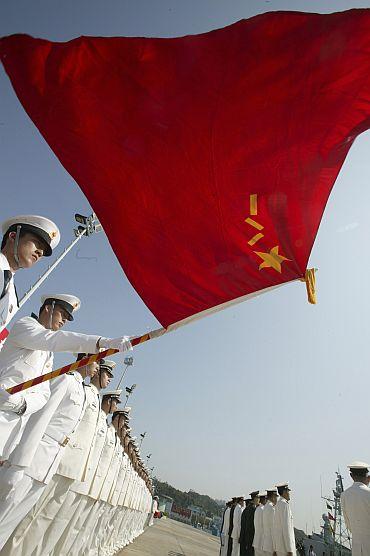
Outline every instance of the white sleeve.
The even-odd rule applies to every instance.
[[[100,336],[92,335],[88,335],[79,333],[62,331],[52,331],[44,328],[37,323],[33,323],[31,319],[20,319],[14,326],[11,331],[11,341],[16,345],[23,348],[34,350],[57,352],[72,352],[95,353],[97,350],[97,343]]]
[[[286,552],[295,552],[295,545],[294,532],[293,535],[293,539],[292,537],[291,522],[290,510],[288,504],[284,504],[282,514],[282,530],[284,541],[286,548]]]
[[[44,382],[36,386],[25,391],[24,394],[26,402],[26,409],[23,415],[29,415],[34,413],[40,410],[48,401],[50,397],[50,387],[48,382]]]
[[[341,496],[341,505],[344,518],[346,525],[350,532],[352,532],[351,526],[350,522],[349,517],[346,511],[345,497],[342,494]]]

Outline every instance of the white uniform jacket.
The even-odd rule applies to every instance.
[[[51,388],[51,395],[49,400],[41,410],[30,417],[24,431],[24,435],[21,441],[11,455],[9,459],[12,464],[27,468],[26,474],[41,482],[48,483],[55,472],[63,452],[67,439],[74,431],[83,415],[85,395],[82,376],[77,372],[66,374],[52,380],[50,384]]]
[[[253,547],[258,550],[263,550],[262,545],[263,547],[263,517],[264,507],[261,503],[256,509],[254,515],[254,526],[255,530],[253,543]]]
[[[105,442],[99,461],[88,495],[92,498],[96,500],[100,499],[101,491],[107,474],[108,474],[110,465],[115,451],[115,445],[116,437],[115,430],[113,425],[108,425]]]
[[[100,500],[107,502],[109,498],[112,487],[116,481],[117,475],[119,468],[121,462],[122,452],[121,444],[119,438],[115,434],[115,447],[109,468],[105,477],[104,483],[103,483],[100,495]]]
[[[123,483],[118,501],[118,505],[120,506],[124,506],[125,504],[124,503],[127,496],[128,490],[132,480],[133,476],[133,468],[130,460],[128,460],[126,474],[125,473],[125,478]]]
[[[120,466],[115,484],[112,487],[111,493],[108,502],[113,506],[117,506],[119,501],[120,495],[125,479],[126,473],[128,469],[128,464],[129,458],[126,453],[123,452]]]
[[[96,472],[105,442],[107,433],[107,414],[102,410],[99,411],[98,423],[94,441],[94,447],[88,461],[86,478],[83,482],[75,481],[70,490],[82,495],[87,495],[92,485]]]
[[[84,385],[86,398],[85,409],[83,416],[66,447],[61,461],[57,470],[57,474],[78,481],[92,480],[92,462],[94,451],[94,446],[99,419],[100,409],[100,400],[98,390],[92,385]]]
[[[53,352],[82,352],[91,353],[96,351],[96,343],[100,337],[70,332],[58,331],[52,331],[45,328],[33,317],[24,317],[16,322],[12,328],[0,354],[0,383],[8,388],[46,373],[52,370]],[[43,407],[48,399],[50,394],[49,382],[45,382],[14,395],[14,400],[18,399],[21,395],[25,398],[27,406],[25,412],[21,417],[10,411],[0,411],[0,459],[7,459],[10,453],[18,443],[30,414],[34,413]]]
[[[243,509],[239,503],[235,507],[233,518],[233,529],[231,535],[231,536],[234,540],[238,542],[240,537],[241,523],[241,516],[244,509],[244,507]]]
[[[352,556],[366,556],[370,555],[370,489],[364,484],[360,482],[356,482],[341,494],[341,500],[342,508],[346,524],[352,535]]]
[[[221,545],[224,546],[228,538],[229,523],[230,513],[230,507],[227,507],[224,512],[223,517],[223,521],[220,535],[221,539]]]
[[[2,331],[14,316],[18,310],[18,301],[14,283],[14,275],[12,272],[9,283],[4,290],[5,285],[4,282],[4,271],[10,271],[8,260],[3,253],[0,253],[0,296],[2,296],[0,300],[0,332]],[[0,350],[1,348],[2,342],[0,342]]]
[[[263,529],[262,550],[268,553],[274,553],[273,534],[273,528],[275,512],[275,508],[271,501],[267,501],[264,507],[263,514],[262,512]]]
[[[273,531],[274,545],[274,551],[283,553],[292,552],[293,556],[296,556],[295,537],[294,532],[293,519],[289,502],[282,497],[280,497],[275,508],[275,515]]]

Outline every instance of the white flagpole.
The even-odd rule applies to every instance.
[[[101,231],[101,226],[97,220],[95,214],[94,214],[89,217],[83,217],[80,215],[76,215],[77,221],[81,224],[85,224],[86,226],[83,230],[81,226],[75,231],[76,237],[64,250],[59,256],[47,269],[23,296],[19,302],[19,308],[21,308],[42,284],[51,273],[71,250],[80,240],[84,236],[89,236],[96,232]]]

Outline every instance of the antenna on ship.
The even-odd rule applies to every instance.
[[[347,556],[350,554],[351,546],[351,537],[344,520],[341,505],[341,501],[340,496],[344,489],[343,484],[343,478],[338,467],[336,474],[336,486],[333,490],[333,497],[328,497],[322,496],[322,499],[326,501],[327,512],[322,516],[324,521],[323,532],[324,542],[328,547],[330,556]]]

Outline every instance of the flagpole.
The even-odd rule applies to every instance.
[[[6,390],[10,394],[14,394],[18,392],[23,391],[34,386],[73,371],[79,368],[100,360],[105,357],[108,357],[119,352],[117,349],[109,349],[102,352],[94,354],[90,356],[50,372],[14,386]],[[134,346],[141,344],[149,340],[161,336],[167,331],[162,328],[131,339],[131,345]]]
[[[74,216],[79,224],[78,228],[74,230],[75,238],[46,270],[30,288],[21,299],[19,303],[19,308],[21,308],[43,283],[51,273],[62,261],[65,257],[80,240],[84,236],[89,236],[102,230],[101,226],[94,212],[91,216],[87,217],[77,214]]]
[[[43,283],[51,273],[60,263],[71,250],[80,240],[86,234],[86,230],[82,231],[84,232],[78,234],[76,238],[71,242],[69,246],[67,246],[61,254],[47,269],[39,278],[30,288],[21,299],[19,303],[19,308],[21,308],[36,291]]]

